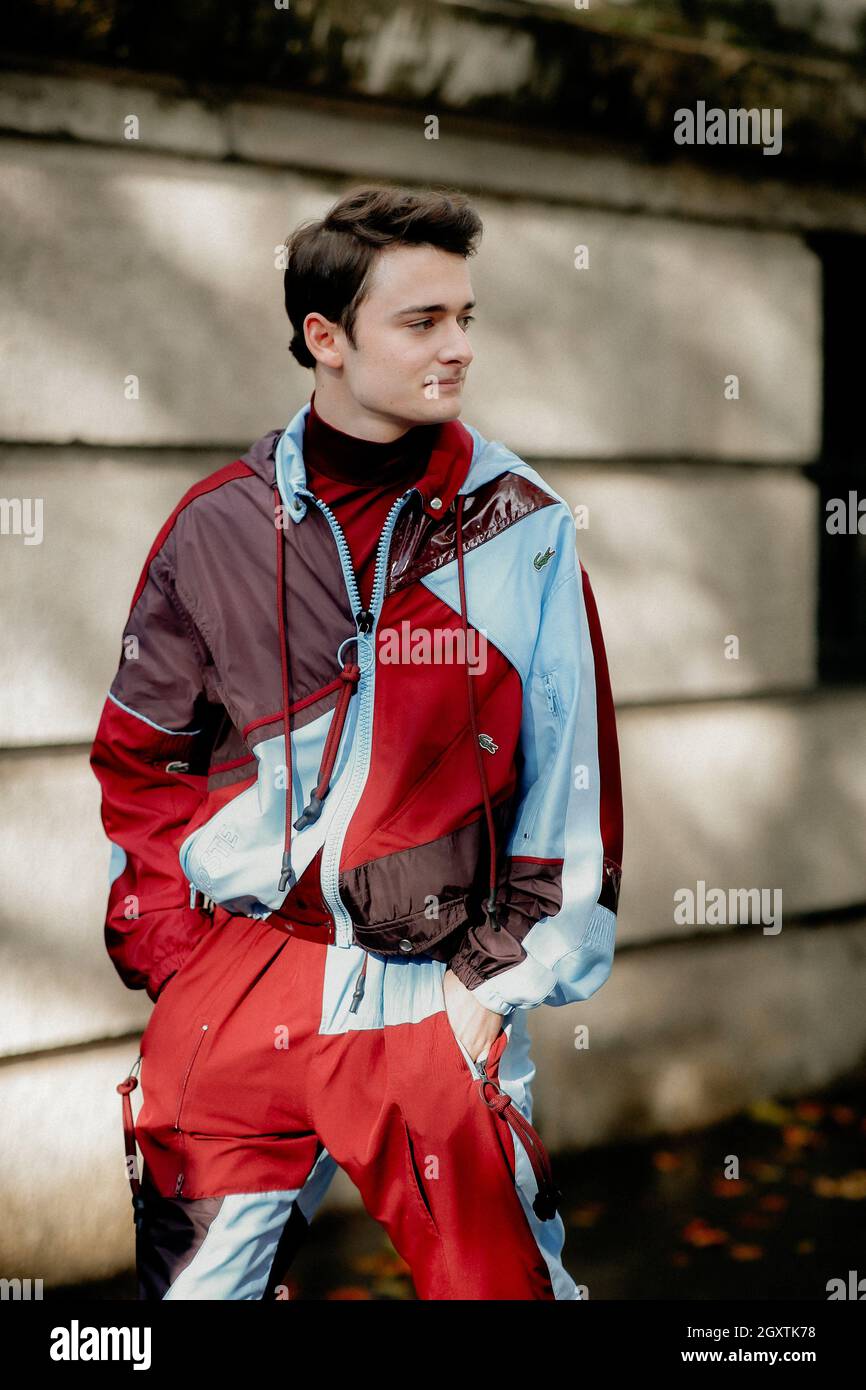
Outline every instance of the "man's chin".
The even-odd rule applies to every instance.
[[[406,406],[405,411],[399,411],[400,416],[406,423],[406,428],[418,425],[427,425],[445,423],[459,417],[463,407],[463,390],[456,392],[450,392],[436,398],[427,399],[422,397],[421,401]]]
[[[426,402],[428,409],[427,418],[431,421],[444,422],[458,417],[463,407],[463,390],[449,392]]]

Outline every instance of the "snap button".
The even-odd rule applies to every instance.
[[[430,506],[437,509],[441,508],[443,504],[441,498],[437,497],[433,497],[430,502]]]
[[[399,943],[399,949],[405,953],[411,953],[413,949],[412,942],[404,938]]]

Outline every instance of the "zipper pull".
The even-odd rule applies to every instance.
[[[366,951],[362,968],[357,978],[349,1010],[351,1012],[356,1013],[364,994],[365,980],[368,958]]]
[[[368,634],[372,631],[374,620],[374,616],[371,610],[362,607],[355,616],[355,620],[359,631],[364,634]]]
[[[323,802],[322,798],[318,797],[315,792],[311,793],[309,802],[293,825],[299,831],[318,820],[321,813]],[[280,887],[282,891],[283,884],[281,880]]]
[[[279,882],[279,892],[285,892],[287,887],[294,887],[297,880],[294,871],[291,866],[289,851],[284,851],[282,858],[281,870],[281,874]]]

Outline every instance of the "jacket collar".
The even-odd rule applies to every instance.
[[[414,486],[420,494],[423,510],[428,516],[436,518],[443,516],[464,484],[482,439],[476,432],[454,420],[443,423],[431,453],[426,471]],[[302,448],[306,419],[312,404],[308,399],[276,439],[274,454],[275,478],[284,507],[295,522],[300,522],[306,514],[307,503],[298,490],[306,486],[306,472]]]

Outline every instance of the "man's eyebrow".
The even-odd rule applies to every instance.
[[[410,306],[396,312],[393,316],[395,318],[410,314],[419,313],[426,313],[447,312],[447,306],[443,304],[430,304],[432,305],[414,306]],[[470,309],[476,305],[476,300],[472,299],[463,305],[463,310]]]

